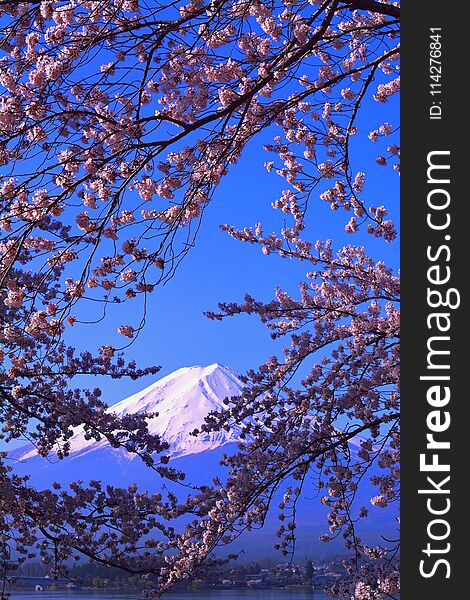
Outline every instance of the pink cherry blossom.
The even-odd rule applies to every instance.
[[[155,597],[209,565],[212,552],[236,539],[242,530],[263,526],[277,482],[284,484],[277,548],[286,555],[295,549],[295,504],[307,480],[327,507],[324,541],[341,535],[356,559],[346,565],[349,578],[335,591],[344,597],[378,597],[398,588],[393,547],[371,549],[354,537],[354,518],[366,519],[367,509],[355,506],[356,489],[377,464],[375,506],[395,505],[398,497],[398,277],[381,261],[373,261],[362,246],[349,245],[335,251],[333,242],[311,240],[324,201],[353,241],[360,232],[391,243],[398,233],[379,191],[370,199],[365,170],[369,157],[354,154],[355,140],[367,140],[385,178],[399,172],[399,142],[389,100],[399,92],[399,5],[388,1],[362,2],[263,0],[156,2],[129,0],[2,2],[1,6],[0,109],[0,315],[0,377],[2,444],[27,436],[42,456],[67,460],[72,432],[81,426],[87,436],[137,455],[162,484],[154,496],[135,488],[112,488],[95,481],[39,490],[16,474],[5,454],[0,452],[0,483],[4,521],[1,527],[0,563],[8,546],[19,562],[34,554],[61,573],[73,558],[83,556],[130,572],[155,576]],[[246,374],[247,390],[238,398],[227,399],[227,410],[200,424],[203,432],[241,425],[248,443],[226,461],[226,480],[204,489],[178,486],[185,476],[167,465],[166,444],[148,432],[146,415],[116,416],[107,411],[99,388],[82,388],[79,375],[133,379],[158,372],[158,367],[139,368],[126,356],[146,322],[147,296],[178,273],[176,267],[195,243],[200,221],[214,198],[224,207],[220,186],[252,147],[266,154],[259,162],[283,182],[277,197],[268,198],[282,224],[277,231],[258,223],[241,229],[224,224],[227,235],[306,268],[297,293],[276,289],[270,301],[256,300],[248,294],[242,301],[222,303],[209,317],[219,320],[239,314],[256,316],[274,339],[285,340],[285,354],[272,357]],[[73,336],[85,333],[113,312],[124,324],[92,348],[80,352],[73,347]],[[351,463],[347,445],[354,434],[362,437],[360,455]],[[251,429],[242,423],[245,415],[258,417],[261,426]],[[239,199],[241,217],[249,198]],[[322,217],[322,231],[329,232],[329,220]],[[181,494],[167,491],[169,481]],[[294,383],[299,368],[305,378]]]

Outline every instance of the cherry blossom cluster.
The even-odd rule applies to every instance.
[[[295,543],[295,502],[313,468],[329,512],[329,537],[341,534],[366,564],[362,577],[350,576],[356,597],[375,597],[396,587],[395,567],[356,540],[352,507],[357,483],[371,465],[378,465],[372,505],[380,508],[395,503],[397,475],[398,280],[384,264],[369,259],[362,248],[348,246],[334,256],[331,245],[304,239],[310,198],[324,202],[345,218],[343,227],[351,234],[361,230],[391,242],[397,231],[381,198],[368,199],[366,169],[354,149],[361,138],[376,156],[377,167],[399,168],[398,130],[387,112],[399,90],[399,3],[387,1],[185,0],[179,5],[158,0],[33,0],[24,2],[0,2],[0,408],[3,441],[28,438],[44,457],[52,452],[66,460],[73,431],[82,426],[90,439],[105,439],[113,446],[138,455],[162,480],[162,494],[102,486],[99,482],[73,483],[69,489],[36,490],[15,473],[4,455],[0,455],[1,540],[22,560],[37,553],[57,570],[79,555],[137,573],[155,575],[155,595],[210,564],[212,549],[235,538],[240,530],[262,526],[274,490],[282,494],[278,548],[288,553]],[[261,224],[242,230],[224,227],[234,238],[261,246],[263,252],[295,259],[311,265],[296,299],[279,288],[272,303],[261,303],[248,296],[244,303],[223,305],[214,318],[241,313],[257,314],[276,338],[291,337],[283,360],[272,358],[248,376],[249,392],[228,404],[227,414],[212,416],[202,428],[227,427],[249,415],[260,421],[246,430],[249,451],[227,459],[228,478],[209,489],[191,489],[168,463],[164,442],[148,434],[145,414],[118,418],[106,409],[99,389],[85,389],[77,382],[80,375],[136,378],[158,371],[156,367],[140,368],[122,353],[144,327],[147,295],[174,275],[176,267],[193,244],[201,219],[225,175],[234,168],[248,145],[264,131],[267,169],[285,179],[286,187],[272,205],[287,220],[282,232],[265,234]],[[106,318],[111,304],[122,313],[117,330],[121,343],[104,339],[95,351],[79,352],[69,341],[91,311],[96,322]],[[141,320],[132,323],[122,307],[128,302],[141,302]],[[385,112],[378,122],[360,118],[371,104]],[[361,435],[359,459],[349,457],[348,441]],[[303,363],[312,367],[298,386],[291,383]],[[339,428],[336,421],[342,415],[347,426]]]
[[[398,590],[397,567],[398,539],[373,549],[360,540],[360,521],[368,516],[370,507],[386,508],[397,503],[399,496],[399,348],[400,328],[399,309],[400,285],[398,277],[385,264],[369,258],[362,247],[347,245],[334,254],[331,242],[303,243],[285,236],[264,235],[259,225],[255,230],[226,229],[234,238],[260,246],[285,258],[302,261],[308,270],[296,297],[279,288],[273,300],[267,303],[247,295],[242,303],[221,303],[218,312],[207,313],[210,318],[219,320],[239,314],[256,315],[276,339],[286,340],[282,358],[274,356],[246,376],[247,390],[239,397],[227,399],[227,410],[210,416],[201,430],[214,431],[249,422],[243,429],[248,443],[234,456],[225,458],[231,474],[224,487],[229,499],[222,504],[215,518],[218,523],[237,506],[227,529],[234,540],[243,529],[261,524],[281,492],[279,541],[276,545],[285,555],[295,551],[296,504],[300,496],[313,497],[320,492],[322,502],[328,509],[328,530],[320,538],[326,542],[340,536],[354,556],[347,565],[351,578],[335,592],[345,598],[384,598]],[[369,507],[356,504],[357,491],[364,476],[377,488]],[[351,444],[356,444],[360,450],[352,453]]]

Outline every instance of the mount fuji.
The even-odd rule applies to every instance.
[[[206,416],[213,411],[220,411],[226,408],[223,401],[226,397],[238,396],[245,387],[236,372],[215,362],[208,366],[197,366],[181,368],[157,381],[143,390],[111,406],[107,411],[120,416],[143,413],[158,413],[153,417],[148,419],[148,432],[159,436],[170,445],[166,453],[172,459],[214,450],[231,443],[236,443],[240,441],[241,426],[235,426],[227,432],[223,431],[206,433],[200,432],[197,436],[191,435],[194,430],[201,427]],[[70,453],[66,461],[75,460],[90,454],[107,452],[119,459],[133,460],[137,456],[122,450],[112,449],[107,440],[103,439],[99,441],[86,439],[83,427],[79,426],[70,441]],[[38,456],[34,446],[29,445],[18,449],[15,453],[15,458],[23,461]]]
[[[141,391],[109,407],[108,412],[120,415],[140,413],[159,413],[148,420],[148,431],[159,436],[170,445],[164,454],[170,457],[169,465],[187,474],[187,481],[196,484],[211,484],[214,477],[225,478],[227,470],[219,464],[223,454],[235,453],[241,441],[241,426],[235,426],[226,431],[192,433],[202,425],[206,416],[212,411],[224,411],[224,398],[240,395],[245,386],[236,371],[215,363],[207,366],[184,367],[160,379]],[[113,449],[106,440],[87,440],[82,428],[77,428],[70,441],[71,447],[69,455],[62,461],[52,454],[47,460],[39,456],[31,444],[18,448],[10,454],[16,474],[29,474],[31,484],[43,489],[49,487],[56,481],[66,486],[73,481],[100,480],[104,483],[125,487],[135,482],[141,490],[156,491],[161,488],[162,481],[156,473],[133,455],[121,449]],[[297,549],[306,555],[314,552],[318,555],[342,551],[342,542],[325,545],[318,541],[319,535],[324,532],[326,523],[326,509],[310,497],[309,490],[301,500],[298,507],[298,532]],[[373,488],[366,484],[357,501],[369,506],[371,518],[365,520],[365,538],[376,539],[378,529],[385,529],[391,536],[395,531],[395,518],[387,511],[370,505]],[[243,536],[239,542],[250,555],[250,549],[270,555],[274,541],[274,533],[278,526],[277,516],[273,515],[262,530],[249,532],[251,542],[246,549]]]

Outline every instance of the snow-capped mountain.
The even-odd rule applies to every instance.
[[[236,452],[240,437],[240,427],[231,427],[229,431],[191,434],[196,428],[200,430],[206,416],[212,411],[225,410],[224,398],[239,395],[244,386],[237,373],[231,369],[216,363],[208,366],[196,366],[182,368],[160,379],[141,391],[111,406],[108,411],[120,415],[140,413],[159,413],[148,421],[149,432],[158,435],[170,445],[165,453],[171,457],[170,465],[186,474],[189,483],[210,485],[214,477],[225,478],[228,470],[220,464],[222,455]],[[31,445],[16,449],[10,456],[15,472],[19,475],[28,475],[31,484],[46,490],[56,481],[67,487],[71,481],[96,479],[108,484],[124,487],[136,482],[140,490],[161,491],[162,479],[139,459],[123,450],[112,449],[106,440],[87,440],[82,429],[78,428],[72,438],[70,455],[64,461],[52,456],[45,459],[37,455],[36,449]],[[307,489],[298,506],[299,537],[297,541],[298,552],[306,554],[316,551],[320,555],[325,552],[324,546],[317,541],[320,534],[324,532],[326,508],[311,500],[311,490]],[[235,545],[236,552],[243,548],[247,556],[259,557],[259,553],[270,554],[278,525],[277,514],[275,510],[262,530],[250,534],[251,543],[245,547],[244,538]],[[377,525],[386,516],[382,509],[371,507],[374,518],[368,520],[365,538],[375,540]],[[369,505],[369,499],[376,493],[366,483],[359,493],[358,504]],[[389,517],[385,524],[392,535],[396,534],[394,524]],[[341,547],[332,542],[328,546],[328,551],[337,551]],[[165,479],[165,485],[171,490],[173,484]],[[276,492],[281,500],[283,490]],[[175,487],[177,494],[182,490]]]
[[[192,435],[193,430],[200,429],[208,413],[226,409],[223,400],[227,397],[239,395],[244,386],[236,372],[227,367],[215,363],[208,366],[197,366],[181,368],[162,378],[143,390],[111,406],[107,411],[120,415],[143,413],[159,413],[148,421],[149,432],[160,436],[170,446],[166,454],[173,458],[196,454],[221,447],[240,440],[240,427],[232,427],[229,432],[223,431],[206,433],[202,432],[196,436]],[[70,440],[71,448],[69,459],[78,458],[97,451],[108,450],[131,461],[135,456],[124,451],[111,449],[107,440],[87,440],[81,426]],[[25,460],[34,457],[37,453],[35,448],[28,446],[20,449],[15,453],[18,459]]]

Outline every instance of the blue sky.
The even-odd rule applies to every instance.
[[[272,143],[274,133],[272,129],[258,135],[219,186],[211,203],[206,210],[195,246],[180,265],[173,279],[149,296],[146,326],[134,344],[126,350],[126,357],[136,359],[141,367],[152,364],[161,365],[160,377],[182,366],[220,362],[241,372],[257,366],[280,348],[281,344],[272,342],[266,330],[255,317],[240,316],[220,322],[209,321],[203,314],[205,310],[216,309],[218,301],[240,301],[246,292],[262,300],[270,300],[277,284],[293,292],[302,279],[306,266],[273,256],[265,257],[258,248],[233,240],[219,228],[223,222],[242,227],[261,221],[267,230],[279,230],[282,225],[282,215],[271,209],[271,203],[286,186],[286,181],[274,174],[266,173],[263,163],[274,158],[262,149],[265,143]],[[367,177],[364,198],[368,206],[385,204],[394,220],[398,221],[399,177],[390,167],[382,168],[375,163],[375,157],[385,152],[386,143],[373,144],[366,135],[386,120],[397,126],[399,114],[397,98],[391,98],[386,105],[365,100],[358,115],[359,134],[353,138],[351,153],[354,171],[366,171]],[[393,266],[398,267],[399,254],[398,241],[390,244],[366,234],[347,235],[343,230],[350,215],[340,210],[335,214],[315,196],[310,205],[308,219],[310,240],[332,238],[337,249],[345,243],[363,244],[376,259],[384,259]],[[104,343],[121,344],[126,340],[116,334],[118,325],[138,323],[141,308],[138,302],[110,308],[108,318],[97,325],[77,326],[68,332],[67,341],[81,350],[95,350]],[[150,384],[155,376],[138,381],[81,378],[75,384],[102,387],[104,400],[112,404]],[[97,62],[94,58],[83,67],[88,70]]]
[[[152,364],[161,365],[162,369],[158,375],[136,381],[84,380],[87,385],[102,387],[104,400],[112,404],[150,384],[153,380],[183,366],[220,362],[241,372],[259,365],[268,356],[279,350],[282,344],[272,342],[266,330],[255,317],[239,316],[220,322],[211,321],[202,314],[206,310],[215,309],[219,301],[240,301],[246,292],[262,300],[269,300],[277,284],[293,292],[302,279],[307,266],[273,256],[264,256],[258,247],[240,243],[219,230],[222,223],[243,227],[262,221],[267,232],[282,227],[282,215],[271,208],[271,203],[287,185],[278,175],[267,173],[262,164],[272,157],[262,149],[263,144],[272,140],[272,132],[266,132],[251,144],[238,164],[233,167],[216,192],[213,201],[206,210],[196,244],[180,265],[173,279],[150,295],[146,326],[136,341],[126,351],[126,357],[135,358],[141,366]],[[384,151],[383,144],[374,144],[367,139],[368,130],[387,120],[395,124],[398,117],[398,104],[393,101],[386,107],[371,102],[364,117],[368,124],[357,137],[353,154],[355,169],[367,171],[367,178],[364,197],[368,205],[385,204],[394,220],[398,222],[399,176],[389,167],[375,165],[375,156]],[[390,244],[366,234],[347,235],[343,228],[350,215],[344,212],[332,213],[327,204],[314,197],[309,209],[309,239],[333,239],[336,249],[345,243],[363,244],[376,259],[382,259],[398,269],[399,252],[397,240]],[[116,335],[116,329],[120,324],[137,322],[140,309],[138,303],[129,303],[110,312],[108,320],[95,326],[76,326],[73,330],[73,343],[80,348],[94,349],[104,343],[122,343],[122,338]]]

